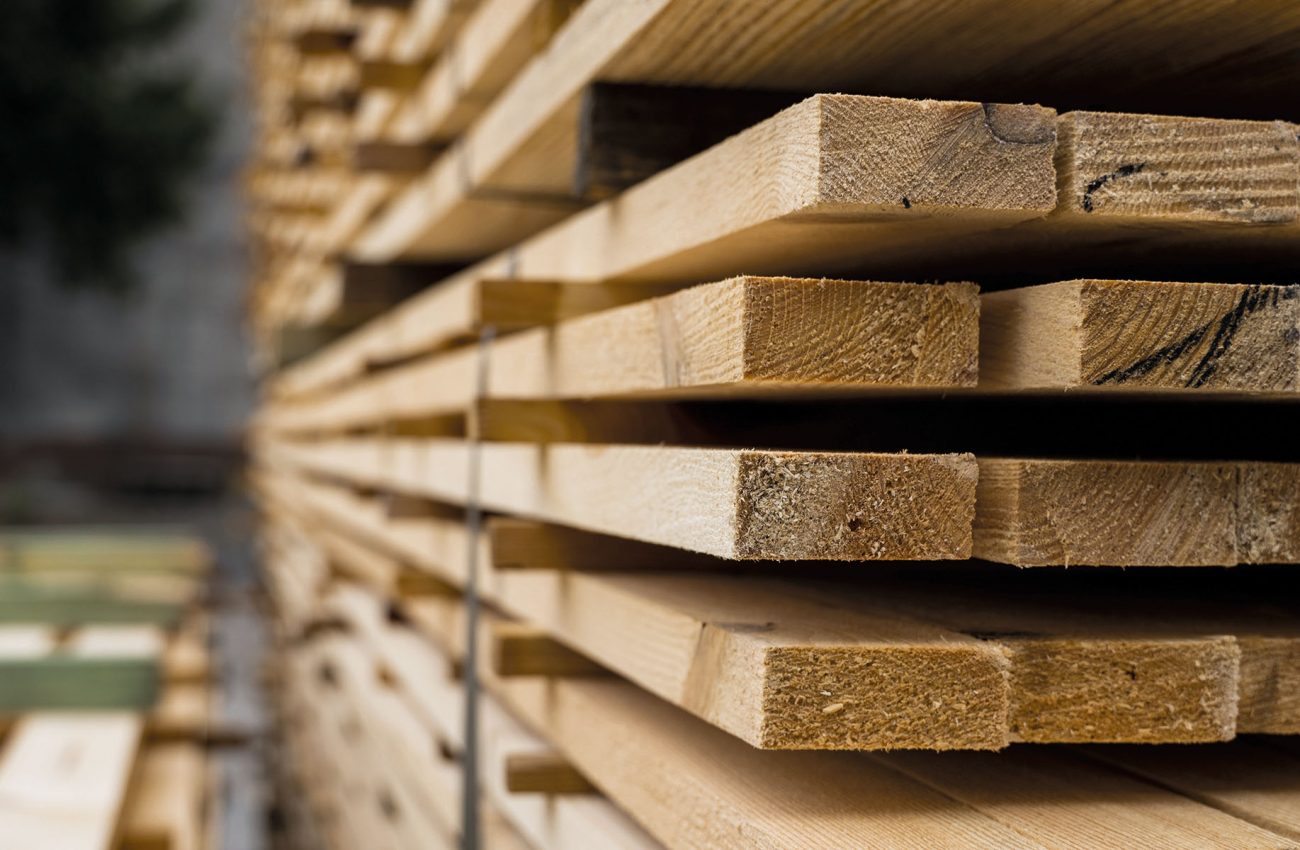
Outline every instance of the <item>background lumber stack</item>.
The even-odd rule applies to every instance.
[[[221,798],[211,783],[209,745],[240,742],[243,735],[222,725],[217,676],[210,658],[205,586],[212,559],[205,545],[192,535],[162,529],[103,526],[0,530],[0,664],[5,685],[0,692],[0,831],[7,846],[76,848],[161,848],[191,850],[215,845]]]
[[[264,515],[260,544],[276,622],[282,806],[306,846],[747,847],[1288,847],[1300,839],[1300,656],[1300,605],[1289,590],[1300,550],[1300,286],[1300,119],[1287,96],[1300,78],[1300,11],[1269,2],[866,4],[490,0],[382,5],[304,0],[258,4],[253,30],[263,147],[250,173],[252,229],[262,247],[251,316],[267,347],[263,401],[250,426],[250,485]]]

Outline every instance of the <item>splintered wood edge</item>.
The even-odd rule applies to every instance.
[[[826,647],[773,647],[766,651],[762,722],[757,745],[769,749],[1001,749],[1009,743],[1008,725],[1010,664],[997,645],[899,645]]]
[[[739,453],[734,559],[905,560],[967,559],[971,553],[978,467],[973,455],[849,454],[746,451]]]
[[[996,389],[1088,388],[1099,390],[1160,390],[1271,393],[1294,393],[1300,389],[1300,287],[1228,284],[1105,280],[1092,279],[1054,283],[981,295],[980,387]]]
[[[1234,637],[1144,639],[1119,637],[1055,638],[998,636],[1010,653],[1012,690],[1011,729],[1016,741],[1055,743],[1193,743],[1231,740],[1236,735],[1239,700],[1239,665],[1242,654]]]

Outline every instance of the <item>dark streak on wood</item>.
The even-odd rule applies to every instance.
[[[1280,303],[1300,297],[1300,287],[1272,288],[1265,290],[1258,286],[1249,286],[1233,308],[1219,320],[1217,330],[1208,350],[1194,368],[1184,386],[1191,388],[1204,387],[1213,377],[1222,359],[1227,353],[1244,320],[1260,310],[1276,308]],[[1181,339],[1124,368],[1113,370],[1095,379],[1092,384],[1099,386],[1111,383],[1120,384],[1148,373],[1160,365],[1174,362],[1192,350],[1204,340],[1214,322],[1208,322],[1193,330]]]

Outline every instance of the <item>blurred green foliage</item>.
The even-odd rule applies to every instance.
[[[135,280],[130,254],[139,241],[182,218],[186,185],[205,163],[218,122],[214,101],[201,90],[193,73],[165,54],[167,48],[183,30],[194,12],[192,0],[5,0],[0,8],[0,246],[22,251],[37,248],[47,252],[64,283],[125,291]]]

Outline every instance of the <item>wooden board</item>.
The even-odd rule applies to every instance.
[[[950,631],[882,613],[855,612],[785,594],[756,580],[728,581],[702,577],[590,577],[532,572],[498,578],[494,598],[651,691],[758,747],[767,749],[1000,748],[1008,743],[1006,662],[998,649]]]
[[[962,455],[799,453],[627,446],[501,444],[482,446],[482,502],[493,509],[734,559],[916,560],[968,557],[976,473],[973,457]],[[468,480],[469,447],[463,441],[404,439],[387,441],[337,440],[310,445],[277,444],[263,456],[322,474],[337,475],[358,483],[456,503],[464,502]],[[634,479],[639,487],[629,493],[624,484]]]
[[[8,737],[0,766],[0,832],[6,844],[17,848],[57,847],[61,850],[110,850],[142,732],[142,722],[137,714],[107,713],[31,714],[22,719]]]
[[[201,850],[202,816],[208,789],[203,751],[197,745],[186,743],[150,745],[143,750],[124,809],[118,846],[124,850]]]
[[[667,847],[743,848],[756,846],[849,847],[996,847],[1001,849],[1038,847],[968,808],[850,754],[760,752],[632,686],[615,681],[567,680],[496,682],[492,688],[506,706],[553,743],[605,793]]]
[[[977,103],[818,95],[788,109],[625,194],[578,217],[518,251],[518,275],[541,280],[595,280],[619,277],[671,278],[671,270],[651,266],[656,258],[696,253],[695,278],[729,274],[724,252],[744,251],[752,268],[784,272],[796,257],[816,253],[822,263],[879,250],[902,241],[918,247],[918,239],[995,229],[1048,214],[1054,206],[1054,112],[1034,106],[983,107]],[[438,227],[438,210],[464,186],[461,171],[453,184],[443,160],[391,206],[352,246],[358,256],[368,259],[464,257],[467,249],[445,241],[452,228]],[[529,232],[517,229],[494,236],[489,221],[475,243],[496,251]],[[693,211],[688,229],[672,207],[685,202]],[[900,228],[898,222],[919,219],[928,226]],[[825,224],[799,227],[811,217]],[[586,246],[581,255],[571,250],[578,242]]]
[[[973,753],[952,754],[948,759],[925,753],[900,753],[873,757],[948,796],[976,808],[1016,832],[1050,847],[1077,846],[1119,848],[1139,845],[1210,848],[1286,848],[1288,839],[1218,810],[1109,769],[1043,749],[987,757]]]
[[[276,431],[339,431],[395,420],[440,416],[465,410],[478,393],[479,358],[487,357],[487,396],[514,398],[649,396],[657,398],[752,395],[830,390],[973,387],[977,371],[978,295],[973,284],[927,285],[746,277],[703,286],[503,338],[484,351],[470,346],[389,369],[325,397],[272,404],[257,423]],[[622,344],[611,349],[609,339],[620,339]]]
[[[1300,468],[1293,464],[1025,460],[981,457],[977,499],[974,556],[1015,565],[1198,566],[1294,562],[1300,555],[1300,519],[1297,515]]]
[[[1065,282],[983,294],[981,301],[979,385],[983,389],[1016,389],[1099,388],[1138,391],[1189,389],[1213,392],[1295,393],[1300,386],[1300,287],[1086,280]]]
[[[964,148],[948,136],[988,133],[980,104],[915,102],[824,96],[806,101],[606,202],[479,264],[446,283],[461,291],[436,298],[465,301],[475,280],[506,278],[578,285],[639,282],[684,285],[740,272],[813,276],[842,273],[912,279],[1037,280],[1073,272],[1130,276],[1137,272],[1242,278],[1235,254],[1249,249],[1256,260],[1249,277],[1267,272],[1291,278],[1299,202],[1293,179],[1300,153],[1288,124],[1124,115],[1044,116],[1046,139],[1040,144],[1006,144],[995,134]],[[312,367],[328,375],[359,371],[368,358],[385,360],[447,341],[447,321],[413,328],[416,340],[389,332],[402,321],[350,337],[330,367]],[[361,239],[359,249],[435,210],[437,165]],[[466,236],[467,225],[436,231],[463,252],[482,244],[485,229]],[[1146,162],[1138,179],[1105,180],[1091,193],[1087,187],[1119,167]],[[823,123],[843,129],[843,145],[816,131]],[[991,112],[1012,126],[1016,116],[1040,116],[1011,109]],[[321,376],[302,375],[284,383],[320,386]],[[888,177],[869,180],[852,179],[855,167]],[[947,168],[965,176],[949,182],[936,175]],[[878,132],[865,138],[857,131],[864,121]],[[1122,202],[1103,200],[1126,185]],[[955,159],[944,159],[954,144],[964,152]],[[1012,267],[1004,263],[1009,251],[1019,259]]]
[[[860,90],[905,95],[967,94],[957,82],[982,78],[982,96],[995,101],[999,86],[990,83],[997,63],[1002,63],[1001,80],[1034,80],[1032,91],[1019,90],[1007,101],[1050,99],[1050,80],[1073,75],[1095,84],[1098,75],[1116,80],[1114,67],[1128,67],[1135,54],[1167,56],[1168,39],[1153,32],[1158,16],[1082,2],[1048,16],[1031,4],[970,4],[934,12],[922,27],[889,6],[864,10],[841,3],[814,16],[797,14],[792,0],[767,9],[763,26],[756,27],[750,17],[718,5],[661,0],[632,7],[603,0],[585,5],[556,38],[547,53],[529,66],[465,137],[470,156],[436,165],[430,176],[451,190],[424,196],[431,209],[424,232],[430,234],[467,212],[464,198],[485,188],[542,194],[562,189],[577,147],[576,117],[582,88],[594,80],[826,90]],[[1245,28],[1220,4],[1181,8],[1211,27],[1201,31],[1231,32],[1259,45],[1298,25],[1275,17],[1265,29]],[[970,57],[917,71],[912,58],[925,50],[936,29],[942,31],[955,56]],[[1222,39],[1202,43],[1179,45],[1188,51],[1182,73],[1199,64],[1192,56],[1221,59]],[[1098,64],[1094,33],[1142,33],[1142,38],[1113,38],[1101,54],[1126,58]],[[1126,80],[1112,88],[1113,103],[1138,101]],[[498,248],[528,234],[518,230],[498,236]],[[386,244],[391,251],[412,245],[401,237]],[[1220,65],[1203,82],[1222,81]],[[1170,74],[1171,68],[1163,62],[1151,73]],[[1166,97],[1182,86],[1159,89]],[[827,29],[822,20],[836,21],[841,25]],[[966,51],[956,45],[968,39],[972,42]]]
[[[460,135],[532,58],[542,51],[576,4],[573,0],[483,0],[392,120],[389,132],[397,140],[451,140]]]
[[[1245,597],[1231,602],[1232,585],[1205,587],[1206,594],[1224,599],[1216,609],[1163,595],[1137,596],[1132,579],[1121,597],[1077,574],[1076,583],[1050,587],[980,565],[939,574],[879,567],[850,584],[793,583],[754,576],[670,575],[664,570],[726,566],[670,550],[585,534],[599,544],[567,563],[569,530],[533,527],[533,542],[497,553],[499,534],[492,534],[492,550],[481,555],[480,591],[486,598],[653,692],[747,739],[774,736],[760,746],[799,746],[794,736],[775,742],[793,726],[824,737],[820,745],[870,747],[872,707],[895,696],[918,695],[919,707],[968,712],[996,693],[962,690],[963,674],[945,678],[907,654],[921,652],[931,666],[949,662],[961,670],[961,643],[1007,662],[1006,708],[980,716],[1005,739],[1042,742],[1111,741],[1214,741],[1242,732],[1288,732],[1300,726],[1300,632],[1293,620]],[[823,696],[822,703],[838,706],[827,716],[809,712],[796,723],[786,711],[802,712],[798,676],[784,674],[785,652],[797,668],[832,658],[876,658],[866,670],[892,670],[891,656],[902,669],[885,677],[897,690],[856,678],[848,702]],[[450,598],[427,633],[440,646],[459,652],[459,641],[445,629],[463,625]],[[886,734],[923,735],[935,748],[946,727],[932,719],[930,725],[890,726]],[[912,627],[916,640],[873,644],[866,638],[878,628]],[[927,651],[924,636],[938,634],[952,653],[946,660]],[[380,545],[401,548],[397,536],[374,527],[363,531]],[[704,674],[715,657],[724,657],[733,676]],[[928,699],[946,681],[963,692]],[[806,572],[811,564],[781,564],[784,574]],[[897,718],[903,710],[896,705],[879,715]],[[746,652],[761,660],[745,666]],[[560,674],[549,666],[532,672]]]
[[[1266,739],[1239,742],[1230,748],[1197,749],[1179,748],[1089,748],[1086,752],[1091,756],[1178,792],[1207,805],[1293,840],[1300,840],[1300,758],[1296,754],[1268,746]]]

